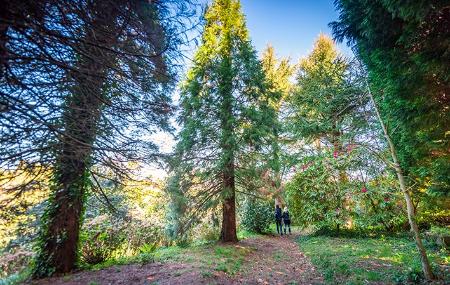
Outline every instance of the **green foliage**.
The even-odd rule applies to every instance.
[[[173,227],[170,232],[184,233],[183,227],[190,227],[201,220],[202,212],[216,208],[224,199],[233,198],[236,187],[253,191],[262,167],[254,158],[270,144],[269,140],[276,115],[274,108],[270,104],[271,98],[276,95],[266,92],[266,79],[261,64],[251,43],[239,2],[235,0],[218,0],[212,2],[205,14],[206,25],[202,35],[202,42],[195,54],[194,62],[181,86],[180,103],[182,109],[178,121],[181,127],[175,152],[173,177],[170,181],[169,190],[182,216],[178,215],[178,223],[182,225]]]
[[[354,110],[361,105],[361,89],[358,81],[350,75],[351,65],[349,60],[339,55],[335,44],[328,36],[321,34],[315,42],[313,51],[305,58],[300,61],[295,91],[288,98],[289,107],[293,110],[293,114],[290,118],[293,133],[298,137],[308,140],[323,139],[334,145],[335,149],[339,151],[344,139],[351,139],[360,124],[358,115]],[[363,102],[368,100],[362,98]]]
[[[401,206],[403,197],[397,188],[397,184],[394,176],[384,175],[373,177],[367,184],[357,180],[340,181],[336,173],[338,169],[348,168],[348,165],[354,163],[359,156],[361,150],[356,149],[349,154],[342,154],[337,158],[329,151],[305,159],[301,164],[298,171],[285,186],[287,201],[296,224],[305,228],[311,226],[316,229],[320,229],[324,231],[334,231],[345,228],[361,231],[377,232],[384,231],[394,231],[403,230],[403,227],[407,222]]]
[[[363,284],[367,282],[392,283],[397,283],[404,284],[408,282],[413,282],[422,281],[423,277],[420,260],[415,253],[415,245],[412,239],[403,237],[357,238],[336,238],[320,236],[305,236],[298,240],[299,245],[306,255],[310,257],[313,263],[322,273],[327,284]],[[432,260],[439,264],[435,269],[439,277],[446,279],[450,278],[449,273],[444,271],[449,262],[448,257],[448,252],[436,250],[432,248],[427,248]]]
[[[33,242],[36,238],[38,233],[39,219],[43,212],[46,206],[45,198],[48,194],[47,184],[45,180],[37,179],[33,182],[37,187],[31,187],[26,194],[19,197],[15,197],[15,193],[6,191],[5,188],[0,187],[0,278],[7,278],[4,280],[21,279],[24,271],[30,273],[28,269],[35,254],[33,250]],[[31,176],[33,178],[33,171],[26,169],[20,176],[16,176],[11,182],[19,184]],[[8,172],[2,172],[1,179],[5,179],[9,176]],[[38,172],[42,169],[33,169]]]
[[[395,178],[386,168],[389,164],[385,158],[386,147],[381,138],[380,128],[374,119],[373,109],[367,99],[362,67],[358,64],[340,56],[333,41],[325,35],[320,35],[311,53],[301,61],[295,90],[288,99],[288,105],[292,112],[289,122],[292,135],[306,143],[306,147],[298,156],[296,173],[286,185],[287,199],[297,223],[304,227],[312,226],[316,229],[331,232],[346,228],[362,231],[390,231],[401,230],[406,220],[401,210],[402,202]]]
[[[111,221],[96,221],[94,220],[86,223],[86,230],[82,231],[81,236],[81,250],[80,248],[81,261],[88,264],[93,265],[103,262],[112,257],[113,253],[126,238],[122,230],[116,226],[111,225]],[[106,219],[104,216],[99,219]]]
[[[305,165],[309,166],[303,170],[298,172],[286,185],[286,190],[287,202],[290,207],[290,211],[296,224],[304,227],[313,226],[318,229],[323,228],[335,228],[344,226],[350,214],[347,208],[344,204],[347,186],[337,181],[333,180],[333,169],[332,165],[333,161],[328,157],[332,155],[329,153],[322,156],[314,156],[312,161],[305,161]]]
[[[86,219],[82,231],[81,252],[82,262],[89,264],[96,264],[121,257],[127,257],[141,253],[148,253],[149,247],[156,247],[161,245],[165,239],[163,228],[165,221],[165,215],[164,215],[166,199],[160,185],[151,181],[141,181],[140,183],[129,181],[118,189],[111,187],[105,187],[103,191],[105,191],[109,198],[109,204],[99,199],[94,192],[88,198],[87,204]]]
[[[219,240],[220,229],[217,224],[216,226],[210,222],[204,222],[196,226],[193,230],[193,238],[194,242],[197,241],[203,242],[201,241],[211,242]]]
[[[287,98],[293,87],[291,80],[296,67],[291,64],[289,58],[277,58],[273,47],[269,45],[263,52],[261,60],[262,67],[265,75],[266,83],[266,90],[269,100],[269,105],[276,112],[271,126],[272,130],[269,140],[270,144],[268,153],[263,153],[258,156],[253,156],[252,159],[257,160],[256,165],[262,164],[265,169],[263,171],[265,177],[263,185],[260,190],[264,190],[266,195],[271,194],[279,195],[282,179],[286,169],[290,166],[290,157],[288,151],[284,148],[285,142],[283,138],[286,134],[286,127],[281,110]]]
[[[449,251],[450,249],[450,228],[449,226],[445,227],[442,227],[432,226],[430,230],[429,231],[425,233],[425,238],[428,243],[435,246],[436,248]]]
[[[8,276],[14,275],[21,275],[21,272],[25,270],[29,267],[31,259],[33,256],[33,252],[22,249],[17,249],[12,252],[2,252],[0,258],[0,278],[4,278]]]
[[[414,180],[416,193],[423,189],[426,195],[443,197],[448,195],[450,188],[448,169],[450,160],[448,128],[450,123],[449,101],[447,97],[449,82],[449,61],[448,44],[450,36],[448,28],[450,19],[448,5],[441,1],[407,1],[400,3],[389,1],[358,1],[342,0],[336,2],[340,15],[338,21],[331,24],[335,35],[340,41],[346,38],[367,66],[372,90],[397,149],[402,169]],[[424,193],[418,195],[417,199],[423,200]]]
[[[31,268],[27,268],[27,269],[20,271],[14,270],[15,273],[11,274],[4,278],[0,278],[0,285],[16,285],[23,284],[27,281],[26,280],[30,278],[31,274]]]
[[[248,197],[244,201],[240,213],[240,225],[245,229],[257,233],[266,233],[274,219],[274,213],[272,203],[262,200]]]

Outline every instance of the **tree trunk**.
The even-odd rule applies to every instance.
[[[56,163],[53,176],[52,192],[47,210],[43,218],[43,228],[40,239],[40,251],[37,256],[37,260],[33,274],[33,278],[41,278],[57,273],[66,273],[75,269],[78,256],[79,235],[84,207],[84,201],[89,182],[89,171],[93,146],[97,133],[102,110],[105,101],[103,86],[106,76],[107,69],[114,60],[114,56],[106,53],[102,48],[87,45],[83,47],[86,56],[81,56],[76,67],[76,71],[69,72],[68,77],[74,81],[71,95],[67,98],[62,119],[64,126],[56,154]],[[112,42],[108,42],[109,31],[104,29],[104,25],[93,20],[92,27],[100,30],[88,30],[86,37],[86,42],[96,42],[106,47]],[[101,13],[103,22],[107,19],[104,14],[112,11],[104,7],[97,7]]]
[[[377,106],[370,89],[368,82],[367,81],[367,86],[369,95],[371,101],[374,106],[377,116],[382,128],[385,137],[388,143],[390,152],[393,162],[393,166],[397,175],[400,186],[400,188],[404,195],[406,201],[408,218],[410,226],[415,238],[416,246],[419,252],[421,260],[422,265],[422,269],[426,279],[432,280],[434,277],[425,249],[421,240],[420,235],[416,221],[415,216],[414,208],[411,197],[407,189],[405,180],[401,166],[400,166],[396,152],[395,146],[391,139],[389,135],[386,127],[382,119]]]
[[[42,252],[40,256],[41,262],[45,262],[41,268],[42,275],[35,272],[36,277],[42,277],[56,273],[64,273],[72,271],[75,267],[77,259],[77,248],[79,237],[79,232],[83,210],[83,205],[85,193],[87,185],[86,164],[81,161],[73,161],[73,165],[63,170],[55,179],[60,186],[53,189],[55,193],[54,199],[50,202],[49,209],[47,213],[47,231],[44,237],[44,242]]]
[[[102,106],[101,94],[102,80],[97,80],[96,85],[93,79],[78,75],[75,80],[78,84],[70,101],[67,105],[67,111],[64,115],[65,130],[60,143],[60,151],[57,155],[57,165],[55,166],[54,181],[52,188],[53,195],[50,199],[48,209],[44,218],[44,232],[41,238],[42,246],[41,251],[38,257],[38,262],[34,277],[42,277],[57,273],[64,273],[72,271],[76,266],[79,234],[83,210],[84,199],[89,182],[88,174],[91,161],[92,146],[95,139]],[[98,66],[97,71],[102,67]]]
[[[231,163],[228,165],[224,175],[224,179],[225,195],[223,205],[222,229],[221,232],[221,241],[226,242],[237,242],[236,223],[236,218],[235,195],[235,184],[234,165]]]

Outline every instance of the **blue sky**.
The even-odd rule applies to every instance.
[[[307,55],[311,51],[314,42],[320,32],[331,35],[331,31],[328,26],[328,23],[337,19],[338,15],[334,8],[333,0],[241,0],[242,8],[247,20],[247,24],[253,44],[259,51],[263,50],[268,43],[272,44],[279,56],[290,56],[293,61],[297,62],[299,58]],[[338,47],[345,55],[350,55],[352,51],[343,44]]]

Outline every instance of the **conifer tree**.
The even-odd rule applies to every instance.
[[[18,196],[39,187],[37,181],[49,181],[50,192],[42,218],[32,277],[39,278],[72,271],[77,266],[80,228],[82,224],[87,195],[92,192],[103,193],[104,199],[108,199],[99,185],[94,182],[98,179],[110,179],[116,183],[132,176],[133,170],[126,166],[127,162],[150,163],[158,157],[158,147],[147,137],[157,131],[170,131],[169,117],[173,109],[170,95],[173,90],[176,72],[174,61],[179,59],[179,46],[188,21],[185,16],[192,15],[190,2],[174,0],[160,1],[109,0],[39,1],[5,1],[0,16],[0,187]],[[18,183],[9,183],[22,176]]]
[[[327,143],[332,144],[337,152],[341,151],[341,147],[344,134],[344,128],[348,129],[349,126],[355,124],[349,124],[348,120],[352,111],[359,103],[358,97],[359,93],[354,84],[349,84],[348,78],[350,66],[350,62],[339,54],[332,39],[322,33],[315,42],[313,51],[305,58],[300,61],[296,87],[289,99],[290,106],[294,112],[292,117],[297,134],[304,138],[311,140],[320,139]]]
[[[450,170],[450,142],[447,131],[450,123],[449,76],[449,63],[448,43],[450,36],[449,24],[450,20],[450,9],[445,2],[429,0],[400,3],[385,1],[378,2],[368,1],[343,1],[336,1],[337,8],[340,12],[339,20],[330,24],[337,39],[341,41],[346,39],[367,67],[370,83],[381,114],[388,127],[397,130],[390,135],[398,150],[398,159],[405,172],[418,187],[425,189],[428,199],[448,197],[450,190],[450,180],[447,174]],[[424,195],[415,190],[416,195]]]
[[[254,165],[248,165],[254,153],[265,149],[267,135],[271,132],[275,112],[269,105],[270,94],[265,94],[265,78],[261,65],[251,44],[240,2],[235,0],[216,0],[208,8],[205,15],[206,23],[202,38],[202,43],[195,55],[194,62],[181,89],[181,103],[182,111],[179,122],[182,127],[177,148],[177,168],[184,170],[178,172],[177,185],[183,189],[184,195],[190,195],[190,199],[183,200],[190,203],[191,215],[198,219],[199,212],[222,201],[222,226],[220,240],[228,242],[236,242],[236,208],[235,195],[237,188],[244,189],[250,184],[254,175]]]
[[[426,196],[436,203],[448,197],[450,190],[450,157],[448,133],[448,127],[450,123],[449,76],[449,54],[448,50],[450,34],[450,8],[446,1],[427,0],[399,2],[391,1],[339,0],[335,4],[340,13],[339,20],[330,24],[337,39],[343,42],[345,38],[367,67],[370,86],[373,92],[373,99],[379,110],[379,119],[383,122],[386,136],[395,153],[396,171],[406,178],[399,181],[403,188],[413,192],[419,206],[421,201],[416,197],[424,195],[419,189],[426,189]],[[427,279],[433,279],[433,274],[423,246],[421,246],[413,212],[410,220],[411,228],[415,233],[417,246],[421,256],[424,274]],[[410,211],[417,212],[417,207]]]
[[[323,174],[328,175],[331,188],[334,192],[328,198],[339,208],[343,207],[346,203],[344,188],[348,182],[347,172],[348,168],[338,157],[345,153],[344,144],[353,141],[361,125],[362,115],[356,111],[363,103],[360,97],[362,90],[359,83],[352,78],[351,73],[352,64],[349,60],[340,55],[333,40],[328,36],[320,34],[314,45],[313,51],[305,58],[300,61],[295,89],[289,97],[288,104],[291,111],[289,118],[290,128],[293,136],[307,144],[314,143],[314,147],[305,147],[304,152],[311,151],[310,156],[316,166],[328,171]],[[329,162],[323,162],[324,154],[329,149],[333,149],[328,153],[333,153],[335,163],[331,166]],[[338,232],[343,219],[337,219],[336,225]]]
[[[286,153],[283,149],[282,137],[285,133],[285,129],[283,119],[281,116],[281,110],[286,99],[293,86],[290,80],[295,70],[295,66],[292,65],[289,58],[276,58],[275,49],[269,44],[264,51],[261,60],[267,83],[267,88],[266,92],[271,94],[270,106],[275,110],[276,114],[275,123],[272,130],[271,149],[271,153],[265,156],[268,158],[268,166],[266,171],[272,170],[272,175],[266,174],[265,182],[266,186],[269,185],[273,187],[269,193],[273,194],[275,200],[275,204],[281,204],[281,199],[280,195],[282,191],[282,187],[281,183],[284,167],[286,163]]]

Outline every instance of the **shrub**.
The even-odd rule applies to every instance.
[[[105,261],[111,257],[114,251],[118,248],[125,238],[119,227],[114,227],[109,219],[105,216],[99,216],[99,217],[90,221],[85,225],[81,235],[81,248],[80,253],[82,261],[88,264],[94,265]]]
[[[5,252],[0,255],[0,278],[3,278],[13,273],[16,273],[23,270],[28,267],[31,261],[33,254],[33,252],[22,249],[18,249],[13,252]]]
[[[450,227],[439,227],[435,226],[430,229],[430,231],[426,232],[425,237],[427,241],[428,242],[438,248],[442,248],[444,250],[449,250],[450,248]]]
[[[196,240],[197,239],[205,241],[215,241],[219,240],[220,234],[220,228],[209,223],[204,222],[204,223],[199,224],[194,230]]]
[[[274,219],[274,215],[272,209],[271,203],[263,200],[247,198],[243,204],[243,208],[241,212],[241,226],[245,229],[254,232],[258,233],[262,233],[267,232],[270,225]]]
[[[295,223],[303,227],[339,235],[342,230],[349,229],[358,232],[388,232],[392,233],[403,229],[403,225],[407,222],[406,216],[403,212],[403,197],[397,186],[394,175],[374,176],[369,180],[365,182],[356,179],[350,180],[347,173],[337,171],[349,167],[344,160],[330,159],[325,156],[315,158],[309,162],[305,160],[302,167],[285,185],[287,200],[291,213],[295,218]],[[336,171],[329,171],[330,166]],[[342,175],[344,179],[337,175]]]

